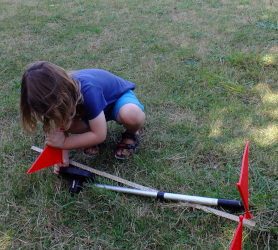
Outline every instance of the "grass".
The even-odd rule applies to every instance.
[[[0,249],[220,249],[228,249],[238,224],[192,208],[179,206],[174,203],[162,203],[148,198],[125,195],[87,187],[79,196],[70,196],[65,184],[53,176],[51,168],[29,175],[25,174],[38,155],[29,149],[33,145],[44,147],[44,137],[41,128],[31,136],[23,132],[19,118],[19,100],[21,76],[27,65],[37,60],[51,61],[69,70],[93,67],[102,68],[136,83],[137,87],[136,93],[146,109],[147,119],[143,132],[138,155],[129,161],[122,162],[114,160],[113,151],[123,128],[110,123],[107,140],[102,146],[100,156],[95,159],[85,159],[79,151],[71,151],[71,157],[77,161],[141,184],[170,192],[219,198],[240,199],[235,183],[238,182],[243,151],[246,141],[250,140],[250,199],[251,211],[257,224],[256,229],[243,228],[243,249],[275,249],[278,240],[277,231],[277,186],[278,163],[277,158],[278,52],[277,21],[278,7],[276,1],[266,0],[228,0],[180,1],[176,0],[138,1],[123,0],[69,1],[0,0],[0,27],[1,31],[0,54],[0,75],[1,105],[0,112],[1,140],[0,243]],[[99,178],[99,183],[109,183],[109,181]]]

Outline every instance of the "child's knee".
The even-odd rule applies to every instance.
[[[120,110],[118,115],[118,119],[119,123],[126,124],[127,124],[130,126],[134,126],[134,127],[138,126],[142,126],[144,124],[146,117],[144,112],[140,107],[135,104],[126,104],[128,105],[124,105]]]

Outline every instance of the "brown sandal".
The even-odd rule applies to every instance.
[[[87,156],[88,157],[94,158],[95,157],[99,154],[99,148],[97,144],[96,146],[88,147],[83,150],[83,154]],[[95,148],[94,147],[96,148],[97,152],[96,154],[92,154],[88,152],[91,148]]]
[[[116,152],[120,149],[127,149],[131,154],[126,156],[124,155],[117,155],[115,152],[115,158],[123,160],[123,159],[127,159],[135,153],[139,142],[139,136],[140,132],[139,130],[139,134],[131,134],[126,132],[122,133],[122,140],[126,139],[126,138],[134,140],[134,143],[130,144],[123,143],[119,143],[117,147]]]

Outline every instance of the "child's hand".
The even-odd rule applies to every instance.
[[[59,171],[61,167],[68,167],[69,165],[69,163],[68,150],[63,150],[62,152],[63,156],[62,154],[63,159],[63,163],[55,164],[54,167],[54,174],[59,175]]]
[[[63,147],[66,137],[65,132],[60,130],[61,129],[54,129],[56,130],[51,130],[48,134],[46,138],[46,144],[54,148],[59,149],[63,149]]]
[[[59,175],[60,166],[61,168],[62,166],[63,168],[62,163],[57,163],[59,164],[55,164],[54,167],[54,173],[55,175]]]
[[[59,164],[55,164],[54,167],[54,173],[55,175],[59,175],[60,174],[59,171],[61,167],[67,167],[69,166],[63,163],[57,163]]]

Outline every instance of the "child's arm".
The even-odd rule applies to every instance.
[[[78,135],[67,137],[66,137],[64,132],[59,130],[54,130],[49,133],[46,139],[46,144],[55,148],[65,149],[69,149],[84,148],[92,146],[97,145],[104,141],[106,137],[107,133],[107,129],[105,116],[103,111],[94,119],[89,121],[89,123],[91,130],[88,132],[83,133]]]

